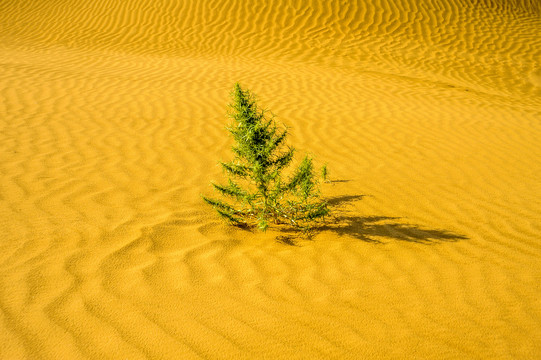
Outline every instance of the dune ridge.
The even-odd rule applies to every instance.
[[[531,0],[435,0],[294,2],[286,1],[97,1],[52,1],[37,2],[5,1],[0,3],[0,218],[3,231],[0,250],[0,359],[182,359],[324,358],[531,359],[541,357],[540,259],[541,167],[541,67],[539,2]],[[210,193],[209,182],[222,176],[216,161],[231,157],[225,129],[228,94],[236,80],[256,93],[262,106],[271,110],[289,127],[291,144],[329,166],[332,183],[322,185],[335,217],[309,240],[274,230],[261,234],[227,227],[200,201],[200,193]]]

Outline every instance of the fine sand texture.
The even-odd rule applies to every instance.
[[[334,1],[149,0],[1,0],[0,15],[0,359],[541,359],[541,3],[537,0],[382,0]],[[333,211],[333,217],[309,238],[276,229],[261,233],[226,226],[201,199],[201,194],[213,195],[210,181],[224,179],[217,161],[232,159],[226,108],[235,81],[256,93],[261,106],[270,110],[290,129],[289,143],[302,153],[312,154],[320,166],[327,162],[332,182],[321,185]]]

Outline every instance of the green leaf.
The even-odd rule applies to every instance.
[[[224,210],[218,209],[215,210],[219,213],[220,217],[221,216],[230,222],[236,224],[242,224],[243,222],[241,219],[230,213]]]
[[[241,164],[236,164],[231,162],[229,163],[220,162],[222,168],[230,174],[236,176],[244,178],[248,176],[249,174],[249,167]]]

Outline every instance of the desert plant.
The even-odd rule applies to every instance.
[[[330,182],[329,177],[328,179],[329,174],[328,173],[327,164],[325,164],[321,169],[321,175],[324,182]]]
[[[232,149],[235,156],[232,161],[220,163],[229,178],[226,184],[211,183],[219,194],[229,200],[226,201],[203,196],[204,201],[211,205],[222,218],[235,225],[257,226],[263,231],[267,229],[269,222],[276,224],[288,224],[298,229],[307,230],[329,213],[327,203],[321,199],[312,159],[306,155],[294,171],[289,171],[289,176],[284,175],[293,159],[295,150],[285,144],[287,129],[278,126],[271,114],[258,108],[254,95],[248,89],[244,91],[238,83],[234,86],[229,116],[233,120],[227,129],[231,134],[235,143]]]

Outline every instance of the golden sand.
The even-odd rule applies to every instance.
[[[538,0],[197,1],[165,0],[2,0],[0,6],[0,359],[331,359],[540,359],[541,353],[541,6]],[[236,80],[257,94],[261,105],[272,110],[291,130],[290,143],[328,165],[333,183],[322,186],[337,218],[311,240],[281,237],[275,230],[260,234],[227,227],[200,199],[200,194],[212,192],[209,182],[222,176],[216,161],[231,158],[225,124],[229,93]]]

